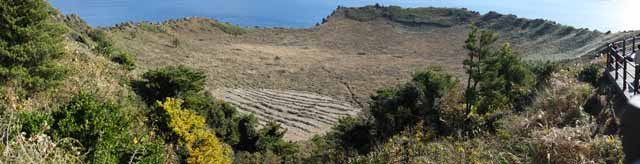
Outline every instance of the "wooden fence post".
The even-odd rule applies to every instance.
[[[636,95],[638,94],[638,86],[640,86],[640,65],[636,64],[636,70],[633,82],[633,94]]]
[[[623,92],[627,90],[627,64],[628,66],[627,61],[628,60],[624,59],[622,60],[623,68],[623,84],[622,82],[623,88]]]
[[[633,38],[632,41],[632,52],[636,52],[635,47],[636,49],[636,37],[635,36],[631,37]]]
[[[624,58],[626,54],[626,39],[627,38],[623,39],[622,46],[622,52],[621,56]]]
[[[605,49],[606,59],[606,64],[607,62],[606,68],[607,72],[611,70],[611,55],[610,51],[607,51],[610,50],[611,46],[611,44],[609,44],[607,45],[607,49],[606,51]]]
[[[618,52],[616,52],[612,55],[615,55],[613,59],[614,59],[615,71],[614,69],[615,73],[615,80],[617,81],[619,78],[619,74],[620,66],[619,62],[620,62],[618,58],[619,56]]]

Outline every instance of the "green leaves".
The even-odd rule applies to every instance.
[[[27,1],[0,1],[0,83],[17,87],[21,87],[29,91],[34,91],[46,89],[56,85],[64,76],[65,72],[64,67],[54,66],[53,61],[61,57],[64,53],[62,36],[66,31],[61,25],[52,23],[50,19],[53,11],[46,1],[40,0],[29,0]]]
[[[516,105],[517,105],[517,100],[531,92],[529,88],[535,84],[535,79],[532,72],[522,60],[513,51],[510,45],[506,42],[499,50],[493,45],[497,39],[497,34],[486,30],[481,30],[474,28],[469,34],[464,46],[469,52],[468,54],[469,58],[464,61],[465,69],[469,76],[466,93],[468,108],[469,111],[471,105],[475,105],[478,107],[476,112],[480,114],[484,114]]]
[[[443,73],[438,72],[438,70],[434,68],[415,74],[412,82],[398,89],[390,89],[378,91],[376,95],[372,97],[371,108],[370,112],[375,120],[375,126],[379,138],[385,138],[391,136],[400,132],[409,126],[413,126],[420,121],[424,121],[435,124],[439,121],[440,115],[439,111],[441,98],[447,94],[458,82],[453,76]]]
[[[133,85],[137,88],[139,94],[151,104],[157,100],[162,100],[168,97],[174,97],[183,96],[189,93],[200,93],[204,88],[204,84],[206,77],[203,72],[194,70],[183,66],[170,66],[153,70],[144,73],[142,77],[145,80],[137,82],[138,83]]]
[[[72,99],[69,103],[53,114],[55,121],[53,125],[53,134],[54,138],[59,139],[70,137],[78,140],[89,152],[89,160],[102,162],[107,161],[116,162],[121,158],[117,152],[124,148],[128,142],[128,137],[127,132],[129,128],[130,119],[123,114],[115,104],[102,102],[98,101],[94,95],[82,93]]]

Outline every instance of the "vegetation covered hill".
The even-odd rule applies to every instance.
[[[496,36],[494,32],[468,27],[472,24],[486,28],[477,22],[481,17],[470,11],[447,9],[400,9],[393,7],[340,8],[323,24],[311,29],[246,29],[208,19],[194,18],[157,24],[145,23],[127,23],[108,29],[93,29],[76,16],[62,16],[42,0],[32,1],[0,1],[0,46],[0,163],[390,163],[620,163],[624,157],[617,131],[617,122],[611,112],[615,97],[611,97],[600,73],[603,59],[577,64],[564,64],[553,62],[527,62],[517,53],[519,44],[498,44],[515,39]],[[593,33],[595,40],[618,36]],[[529,42],[531,38],[515,37]]]
[[[370,95],[378,89],[402,84],[416,72],[431,66],[438,66],[460,78],[465,76],[462,63],[467,57],[463,46],[467,33],[475,26],[500,33],[499,42],[509,42],[517,53],[530,60],[553,60],[570,59],[589,54],[605,40],[620,36],[615,34],[609,34],[570,27],[539,19],[533,20],[491,12],[483,15],[463,9],[437,8],[424,8],[406,9],[395,7],[368,6],[360,8],[339,8],[321,24],[315,27],[306,29],[262,28],[243,28],[205,18],[188,18],[157,23],[124,23],[107,29],[108,33],[116,40],[115,46],[135,54],[139,72],[167,65],[186,65],[204,71],[209,78],[206,81],[207,90],[222,99],[233,95],[226,94],[226,89],[268,89],[284,91],[307,92],[333,98],[350,104],[359,109],[367,109]],[[259,118],[276,117],[272,112],[258,112],[275,110],[262,104],[261,100],[249,100],[260,111],[242,106],[241,111],[257,113]],[[309,118],[301,117],[280,120],[287,128],[310,131],[302,128]],[[301,136],[306,139],[316,132]],[[301,107],[288,100],[293,107]]]

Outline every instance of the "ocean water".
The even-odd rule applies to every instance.
[[[466,8],[484,13],[491,11],[495,11],[506,14],[512,14],[527,18],[541,18],[555,21],[562,24],[570,25],[580,28],[596,29],[602,31],[616,31],[640,29],[640,22],[636,19],[640,13],[634,10],[640,7],[640,1],[634,0],[481,0],[345,0],[48,0],[65,14],[76,13],[92,26],[111,26],[121,22],[136,21],[147,21],[158,22],[169,19],[191,16],[198,16],[214,18],[223,21],[247,27],[259,26],[264,27],[279,27],[300,28],[311,27],[328,15],[339,5],[352,7],[369,5],[377,3],[385,5],[397,5],[405,7],[445,7]]]

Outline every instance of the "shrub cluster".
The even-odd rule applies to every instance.
[[[163,118],[165,126],[169,128],[172,134],[176,137],[179,144],[186,149],[188,156],[185,160],[189,163],[231,163],[231,155],[232,151],[226,146],[222,144],[210,130],[206,128],[205,119],[193,111],[186,109],[182,109],[181,104],[182,106],[183,101],[179,99],[168,98],[163,102],[157,102],[157,106],[163,110],[165,118]]]
[[[204,84],[206,77],[203,72],[194,70],[183,66],[169,66],[145,72],[142,76],[143,80],[134,83],[134,86],[139,94],[150,104],[154,103],[155,101],[162,100],[168,97],[180,97],[185,96],[188,94],[199,94],[204,88]]]
[[[100,30],[93,30],[89,33],[89,37],[97,44],[92,50],[102,55],[121,65],[123,65],[126,69],[131,70],[135,69],[135,58],[129,53],[125,51],[118,49],[114,47],[112,42],[104,31]]]
[[[70,138],[76,139],[88,154],[85,161],[93,163],[117,163],[125,161],[138,161],[157,162],[163,160],[162,147],[151,141],[143,134],[130,133],[129,131],[132,127],[131,117],[125,114],[120,107],[112,103],[99,101],[94,94],[81,93],[80,95],[76,96],[66,105],[52,114],[53,119],[52,124],[51,133],[55,140],[60,140]]]
[[[375,6],[369,6],[358,8],[351,8],[347,10],[346,15],[348,18],[360,21],[369,21],[381,17],[387,18],[393,21],[409,25],[433,25],[443,27],[449,27],[465,23],[470,22],[473,17],[478,15],[478,13],[472,12],[465,9],[459,9],[427,8],[402,8],[398,6],[394,6],[384,7],[377,5]]]
[[[271,154],[279,160],[293,160],[293,154],[297,152],[297,147],[292,143],[284,141],[283,137],[286,130],[282,129],[278,124],[270,123],[258,130],[258,120],[253,115],[241,115],[236,108],[224,102],[215,100],[213,97],[203,92],[204,88],[204,81],[206,77],[203,72],[182,66],[170,66],[152,70],[143,74],[143,80],[134,82],[134,86],[139,94],[148,102],[158,101],[167,98],[177,98],[185,101],[179,105],[192,113],[203,117],[208,128],[212,129],[216,136],[225,143],[231,146],[236,152],[248,152],[238,154],[255,157],[265,154]],[[155,124],[161,126],[160,129],[164,131],[169,131],[173,129],[162,125],[169,122],[164,110],[156,110],[150,112],[151,117],[155,120]]]

